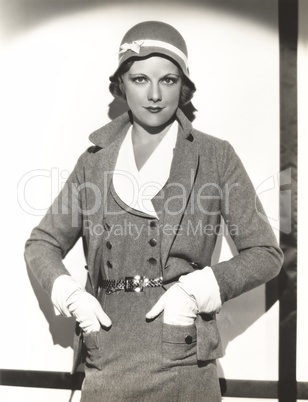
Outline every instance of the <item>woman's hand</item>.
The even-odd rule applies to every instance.
[[[195,320],[198,311],[196,303],[194,297],[190,296],[183,288],[183,287],[180,283],[176,283],[168,289],[160,298],[157,302],[152,308],[146,315],[146,319],[152,319],[156,317],[164,310],[164,317],[163,319],[164,323],[174,325],[180,325],[184,326],[193,324]]]
[[[199,313],[217,313],[220,311],[222,304],[220,294],[220,289],[214,274],[211,268],[208,266],[202,269],[194,271],[185,275],[182,275],[179,279],[179,281],[184,290],[196,300],[197,307]]]
[[[97,299],[85,290],[83,286],[77,282],[69,275],[61,275],[54,281],[51,297],[53,303],[57,311],[67,317],[74,316],[85,333],[97,331],[101,328],[101,325],[105,327],[110,327],[112,323],[110,319],[103,310]]]
[[[112,323],[109,317],[103,310],[100,304],[97,299],[90,294],[83,290],[77,289],[67,300],[67,307],[72,316],[74,316],[79,323],[80,326],[85,333],[100,331],[101,325],[105,327],[110,327]]]
[[[221,307],[221,301],[219,287],[213,272],[210,266],[181,276],[178,282],[171,286],[146,315],[149,320],[154,318],[164,311],[164,323],[175,325],[189,325],[193,323],[198,313],[218,313]]]

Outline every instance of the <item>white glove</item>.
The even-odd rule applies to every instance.
[[[111,319],[106,315],[97,299],[90,294],[78,283],[70,276],[66,275],[62,275],[57,278],[54,283],[51,296],[52,302],[59,312],[68,317],[70,316],[74,316],[85,333],[99,331],[102,325],[105,327],[111,327]]]
[[[69,311],[76,319],[85,333],[100,331],[101,325],[105,327],[111,327],[111,320],[103,310],[100,304],[97,299],[90,294],[83,290],[76,290],[67,300],[67,306]]]
[[[193,324],[195,320],[198,311],[196,303],[193,297],[192,297],[185,291],[180,283],[175,283],[161,296],[157,302],[152,308],[146,315],[146,319],[152,319],[159,315],[164,310],[164,317],[163,319],[164,323],[172,325],[180,325],[184,326]]]
[[[189,325],[193,323],[198,313],[218,313],[221,307],[220,289],[214,274],[209,266],[204,268],[181,276],[178,282],[172,286],[162,295],[158,301],[146,315],[146,318],[152,319],[159,315],[164,309],[164,323],[175,325]]]
[[[182,284],[183,288],[187,293],[195,298],[198,308],[198,313],[218,313],[220,310],[222,305],[219,286],[212,270],[209,266],[204,268],[179,277],[179,282]]]

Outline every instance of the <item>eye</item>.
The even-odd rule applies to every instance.
[[[132,77],[132,81],[137,84],[142,84],[146,82],[146,78],[143,76],[135,76],[137,77]]]
[[[171,85],[177,83],[178,79],[178,77],[173,77],[167,76],[163,78],[162,81],[164,84]]]

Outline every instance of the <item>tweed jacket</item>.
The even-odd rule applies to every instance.
[[[168,286],[182,275],[207,266],[211,266],[219,286],[221,299],[223,303],[269,280],[278,274],[283,260],[282,253],[249,178],[240,160],[228,142],[197,131],[179,108],[177,114],[179,130],[168,182],[164,189],[165,209],[164,213],[161,249],[161,262],[164,283]],[[65,186],[37,227],[33,229],[30,239],[27,241],[25,255],[27,263],[45,290],[50,294],[55,280],[60,275],[69,274],[62,260],[81,236],[82,238],[88,273],[87,290],[96,297],[99,286],[100,264],[102,256],[101,238],[93,228],[104,225],[106,198],[120,146],[131,122],[129,114],[125,113],[118,118],[91,134],[90,140],[95,144],[81,155]],[[197,327],[198,359],[205,360],[221,357],[221,345],[215,322],[210,322],[206,319]],[[239,253],[230,260],[211,265],[211,259],[223,219]]]

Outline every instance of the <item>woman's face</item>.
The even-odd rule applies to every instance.
[[[182,82],[178,67],[167,59],[157,56],[153,56],[144,60],[135,61],[128,71],[122,77],[127,102],[130,109],[136,122],[145,128],[157,128],[166,124],[172,119],[179,104]]]

